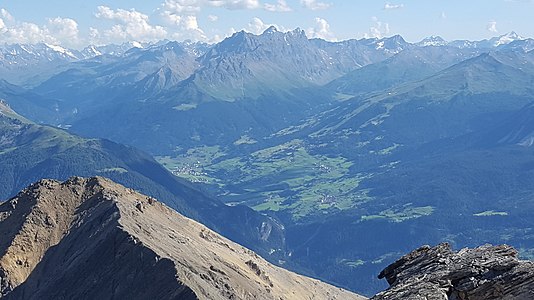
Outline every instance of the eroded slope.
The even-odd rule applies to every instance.
[[[43,180],[27,188],[14,198],[0,205],[0,283],[1,293],[9,299],[106,299],[110,298],[127,299],[350,299],[362,299],[356,295],[312,279],[300,276],[269,264],[253,252],[226,239],[198,223],[180,215],[156,200],[99,177],[87,179],[76,177],[62,183],[57,181]]]

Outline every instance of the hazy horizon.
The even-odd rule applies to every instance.
[[[448,40],[482,40],[514,31],[521,36],[534,38],[534,27],[529,25],[530,12],[534,12],[534,0],[451,1],[440,3],[433,1],[353,1],[327,0],[165,0],[131,1],[127,4],[117,0],[65,1],[56,0],[44,2],[21,0],[16,2],[3,3],[0,7],[0,43],[35,43],[44,42],[65,47],[79,49],[89,45],[119,44],[130,41],[153,42],[167,39],[180,41],[187,40],[215,43],[236,32],[243,30],[258,34],[274,24],[281,32],[300,28],[304,30],[309,38],[321,38],[331,41],[400,35],[409,42],[417,42],[428,36],[436,35]]]

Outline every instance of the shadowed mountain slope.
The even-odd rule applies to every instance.
[[[63,130],[47,126],[36,125],[18,115],[5,104],[0,102],[0,174],[0,199],[6,199],[25,186],[42,178],[51,178],[64,180],[72,176],[106,176],[129,187],[137,189],[151,196],[156,197],[181,213],[202,222],[211,228],[240,243],[248,246],[263,254],[270,252],[274,249],[283,249],[283,230],[281,225],[275,220],[260,214],[245,206],[229,207],[197,190],[188,183],[175,177],[147,154],[134,148],[99,139],[85,139],[71,134]]]

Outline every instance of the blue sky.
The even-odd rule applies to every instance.
[[[281,30],[291,30],[297,27],[304,29],[310,37],[317,37],[333,40],[369,37],[381,37],[399,34],[409,41],[414,42],[431,35],[439,35],[448,40],[461,39],[480,40],[514,31],[523,36],[534,38],[534,0],[400,0],[396,1],[364,0],[145,0],[49,0],[45,1],[29,0],[9,0],[0,2],[0,43],[27,43],[46,42],[76,48],[80,48],[89,44],[121,43],[127,41],[154,41],[164,39],[180,40],[189,39],[210,42],[218,41],[236,31],[244,30],[258,34],[270,25],[275,25]]]

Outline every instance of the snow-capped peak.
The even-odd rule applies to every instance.
[[[142,44],[136,41],[132,41],[131,43],[132,47],[137,48],[143,49],[144,48]]]
[[[97,56],[102,54],[99,50],[95,48],[96,47],[92,45],[90,46],[89,46],[88,50],[92,52],[93,54]]]
[[[272,34],[278,32],[277,28],[273,25],[269,26],[263,33],[264,35],[267,34]]]
[[[380,41],[376,43],[376,49],[379,50],[384,48],[385,41],[384,43],[384,41]]]
[[[513,32],[508,33],[497,38],[495,38],[494,45],[496,47],[501,45],[505,45],[517,40],[522,40],[526,39],[520,36],[516,33],[512,31]]]
[[[53,45],[45,43],[46,47],[47,47],[53,50],[54,51],[70,57],[76,59],[78,58],[69,50],[57,45]]]
[[[422,47],[429,46],[443,46],[448,44],[449,43],[439,36],[431,36],[422,40],[418,43],[416,44],[419,46],[424,46]]]

